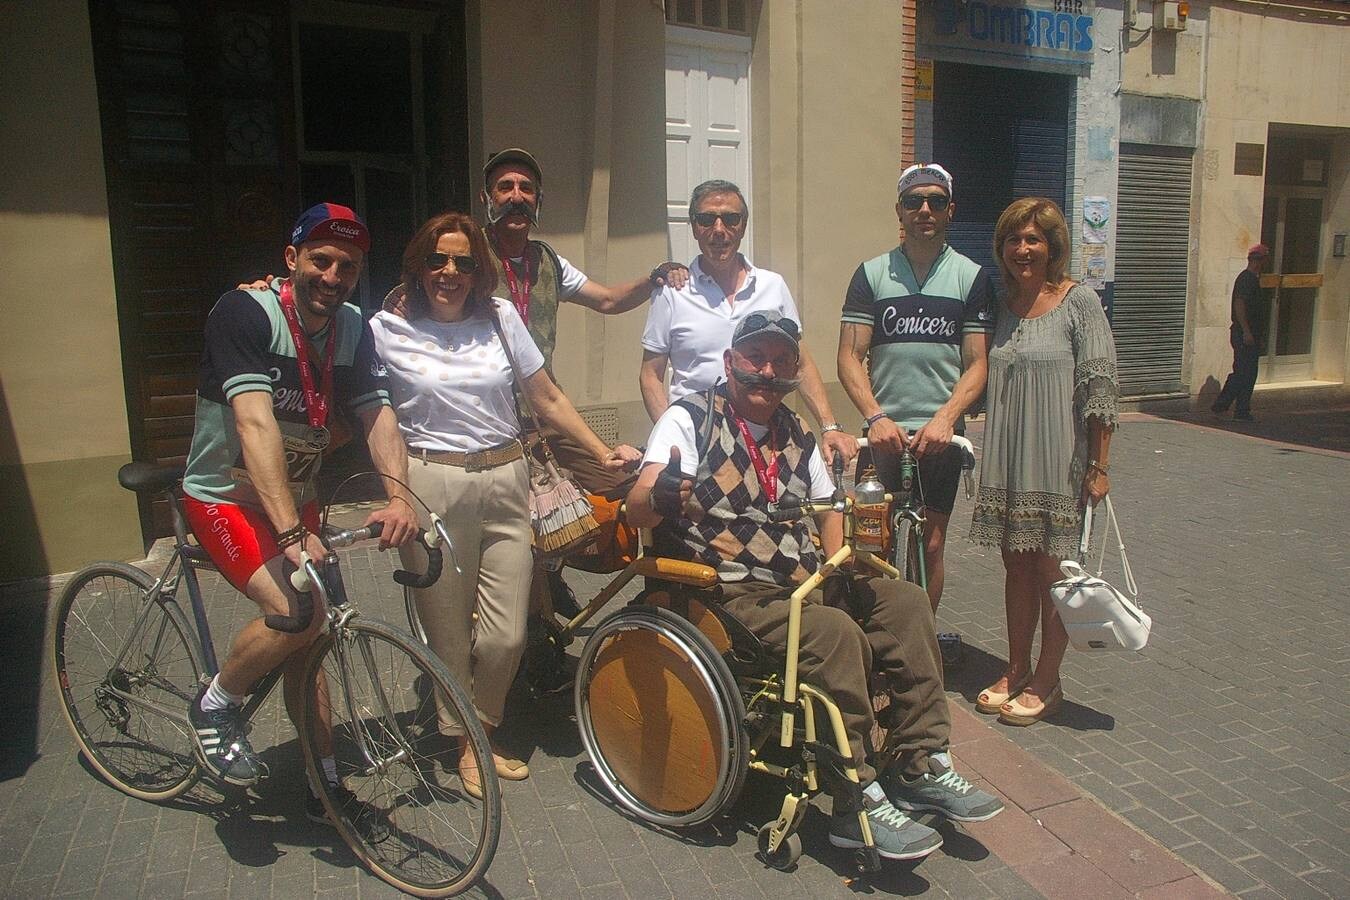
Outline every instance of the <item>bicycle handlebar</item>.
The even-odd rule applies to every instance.
[[[958,448],[962,453],[962,468],[966,470],[973,470],[976,463],[973,444],[970,440],[961,435],[953,435],[949,443]],[[857,439],[860,449],[870,447],[869,438],[865,435]]]
[[[444,542],[449,546],[448,539],[439,520],[434,520],[434,533],[419,529],[416,539],[427,551],[427,570],[422,574],[400,569],[393,573],[394,580],[401,585],[418,589],[429,587],[439,579],[443,566],[443,555],[439,545]],[[349,546],[360,541],[379,537],[383,530],[383,522],[377,522],[360,528],[328,532],[320,538],[330,550]],[[302,566],[290,575],[290,579],[293,589],[304,594],[317,585],[323,590],[323,581],[315,560],[306,553],[302,553]]]

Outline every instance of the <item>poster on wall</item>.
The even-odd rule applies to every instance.
[[[1100,292],[1105,289],[1107,265],[1106,246],[1103,242],[1083,245],[1084,269],[1084,284],[1094,290]]]
[[[1107,240],[1107,226],[1110,216],[1110,199],[1100,196],[1086,196],[1083,202],[1083,242],[1090,244],[1105,244]]]
[[[932,59],[917,59],[915,65],[915,81],[914,100],[919,101],[925,101],[932,102],[934,98],[934,63]]]

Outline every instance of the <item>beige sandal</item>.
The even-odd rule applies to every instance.
[[[461,756],[458,769],[464,791],[469,796],[475,799],[483,799],[482,783],[479,768],[475,762],[475,756],[469,752]]]
[[[994,690],[992,685],[980,693],[975,704],[976,710],[980,713],[988,715],[997,715],[1001,713],[1002,706],[1022,692],[1030,678],[1029,673],[1022,681],[1015,685],[1007,692],[999,692]]]
[[[509,781],[523,781],[529,777],[528,765],[523,760],[501,756],[493,751],[493,760],[498,777]]]
[[[1034,706],[1020,702],[1023,696],[1028,696],[1024,693],[1004,704],[999,715],[999,722],[1015,726],[1028,726],[1053,714],[1059,707],[1063,699],[1062,685],[1057,683],[1047,697],[1040,703]]]

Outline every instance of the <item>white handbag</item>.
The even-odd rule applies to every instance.
[[[1153,620],[1139,607],[1137,586],[1133,577],[1109,494],[1103,500],[1108,516],[1096,575],[1090,574],[1079,561],[1071,559],[1062,560],[1060,566],[1065,578],[1052,584],[1050,592],[1073,645],[1078,650],[1141,650],[1147,645]],[[1120,555],[1128,597],[1102,578],[1106,545],[1114,528]],[[1086,562],[1092,528],[1093,506],[1087,505],[1079,554]]]

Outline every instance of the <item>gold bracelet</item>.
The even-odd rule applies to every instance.
[[[1095,460],[1090,460],[1087,464],[1087,469],[1094,469],[1104,475],[1108,475],[1108,467],[1100,464]]]

